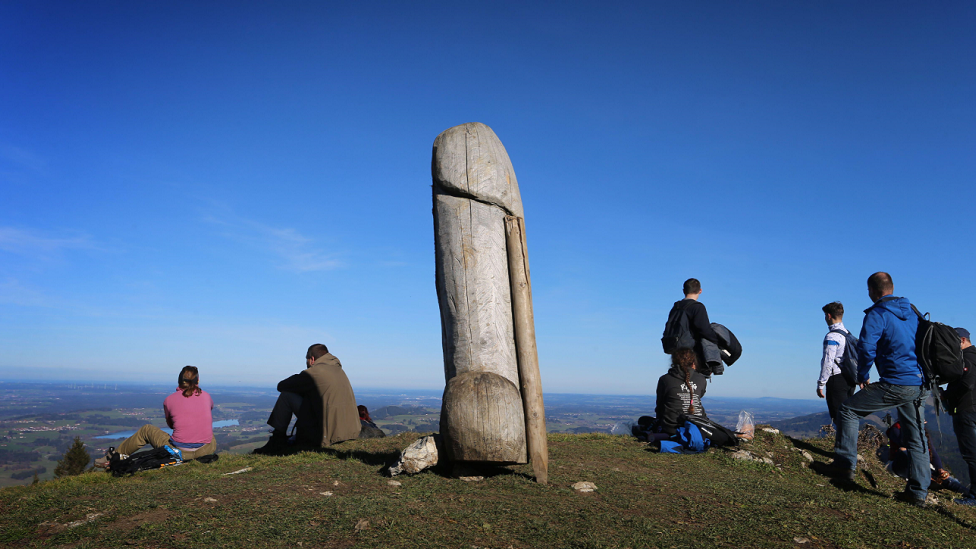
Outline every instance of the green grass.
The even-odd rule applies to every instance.
[[[550,434],[550,485],[536,485],[529,465],[492,469],[483,482],[463,482],[439,470],[395,478],[403,484],[395,488],[381,472],[417,434],[351,442],[320,452],[277,457],[226,455],[213,465],[191,464],[118,479],[99,472],[0,491],[0,545],[11,547],[350,547],[659,547],[855,547],[942,548],[974,547],[976,510],[951,504],[920,510],[890,499],[904,482],[885,473],[869,451],[863,450],[868,474],[860,474],[857,489],[844,489],[807,467],[799,449],[806,449],[821,463],[829,459],[830,440],[795,441],[787,437],[759,432],[758,439],[744,447],[761,455],[771,454],[776,466],[733,460],[728,452],[715,450],[696,456],[657,454],[627,436]],[[598,486],[595,493],[576,493],[570,485],[584,479]],[[74,528],[64,525],[90,516],[94,519]],[[249,473],[223,475],[248,466]]]

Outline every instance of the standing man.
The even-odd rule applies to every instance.
[[[947,409],[953,420],[953,427],[958,443],[961,455],[967,464],[970,482],[969,489],[971,494],[976,483],[976,399],[974,399],[974,390],[976,390],[976,348],[972,345],[969,331],[963,328],[954,328],[960,338],[960,346],[962,350],[965,369],[962,377],[954,382],[949,383],[944,394],[944,401]],[[956,503],[972,506],[976,506],[976,498],[971,497],[956,500]]]
[[[867,282],[869,298],[875,303],[866,310],[859,341],[858,366],[858,382],[861,390],[843,403],[838,413],[838,429],[835,441],[835,454],[834,467],[842,471],[845,480],[853,482],[856,477],[858,419],[874,412],[891,408],[897,409],[902,429],[903,444],[907,448],[909,461],[909,477],[905,490],[897,494],[897,498],[919,507],[925,507],[927,492],[930,482],[929,461],[924,430],[924,409],[928,391],[925,386],[925,379],[916,357],[915,342],[918,320],[907,298],[893,296],[893,281],[888,273],[878,272],[869,277]],[[877,367],[880,380],[870,385],[869,374],[872,363]]]
[[[309,347],[306,356],[307,369],[280,382],[276,388],[280,393],[267,423],[273,428],[269,442],[263,447],[253,450],[257,454],[279,454],[287,445],[287,431],[292,415],[296,416],[297,443],[314,447],[326,446],[346,440],[358,438],[361,428],[358,410],[353,390],[338,358],[329,353],[324,344],[315,344]]]
[[[829,328],[829,333],[825,336],[823,355],[821,363],[821,372],[817,386],[817,397],[826,398],[829,415],[832,421],[837,425],[836,415],[842,403],[854,393],[854,386],[845,378],[838,365],[843,361],[846,351],[846,337],[840,332],[848,332],[843,323],[844,308],[841,302],[833,302],[826,305],[822,308],[825,315],[825,321]]]
[[[719,345],[719,337],[712,328],[705,306],[698,301],[702,293],[700,281],[694,278],[690,278],[683,283],[684,299],[675,302],[670,312],[665,331],[665,336],[662,341],[670,336],[677,340],[672,343],[674,348],[689,347],[694,349],[697,361],[697,371],[710,376],[710,372],[705,361],[701,341],[706,340]],[[687,321],[687,325],[682,325],[681,318],[682,314]],[[666,351],[669,343],[665,342]],[[687,333],[679,333],[687,329]]]

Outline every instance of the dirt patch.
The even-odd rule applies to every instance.
[[[141,513],[128,517],[119,519],[111,523],[108,523],[105,527],[115,531],[130,532],[145,523],[159,523],[168,520],[173,514],[170,510],[157,508],[152,510]]]

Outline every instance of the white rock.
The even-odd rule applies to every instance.
[[[583,493],[591,492],[596,491],[597,487],[594,483],[586,481],[581,481],[572,485],[572,488],[577,491]]]
[[[777,429],[773,428],[762,428],[762,431],[767,433],[774,434],[778,434],[781,432]]]
[[[807,451],[803,450],[801,453],[804,459],[807,461],[812,463],[814,460],[813,456]]]
[[[324,492],[320,492],[320,496],[321,495],[328,497],[332,496],[333,494],[334,493],[330,491],[326,491]]]
[[[388,485],[392,486],[397,487],[401,486],[401,483],[398,481],[390,480],[389,482],[388,480]]]
[[[207,503],[215,503],[219,500],[209,497],[203,499],[203,501]]]
[[[731,456],[734,459],[749,461],[753,461],[755,459],[753,455],[747,451],[743,450],[739,450],[732,453]]]
[[[394,466],[390,468],[390,473],[392,477],[402,473],[414,474],[433,466],[438,463],[438,450],[436,438],[433,434],[419,439],[406,448],[402,453],[399,462]]]

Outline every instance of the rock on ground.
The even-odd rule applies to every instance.
[[[438,435],[429,435],[419,439],[406,448],[402,453],[399,462],[389,469],[392,477],[402,473],[414,474],[433,466],[438,463]]]

